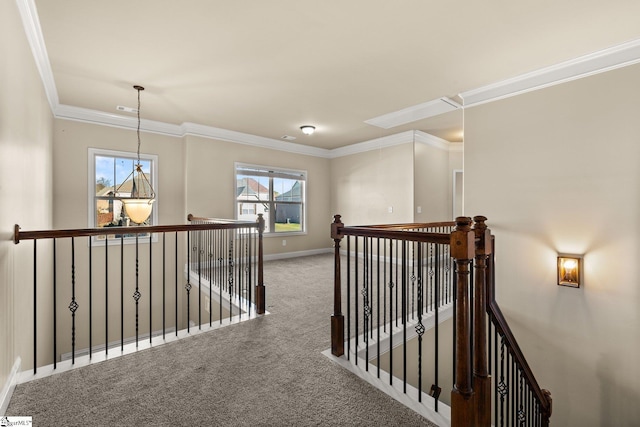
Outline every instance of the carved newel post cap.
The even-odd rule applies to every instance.
[[[455,223],[456,221],[456,230],[463,231],[468,231],[470,230],[470,226],[472,221],[470,217],[467,217],[461,216],[456,218]]]

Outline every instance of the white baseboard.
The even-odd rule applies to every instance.
[[[331,248],[324,248],[322,249],[318,249],[301,251],[282,253],[268,255],[264,255],[263,260],[267,261],[300,257],[330,253],[334,250]]]
[[[21,364],[21,360],[18,356],[15,361],[11,371],[8,377],[6,382],[3,387],[0,396],[0,416],[4,416],[8,407],[14,390],[17,384],[18,374]]]
[[[394,376],[393,385],[389,385],[389,374],[382,370],[379,378],[366,371],[361,367],[365,365],[365,359],[359,359],[359,364],[357,367],[352,361],[348,361],[344,355],[337,357],[331,354],[331,349],[327,349],[321,353],[335,363],[354,374],[383,392],[410,409],[432,422],[442,427],[448,427],[452,424],[450,420],[451,414],[451,407],[442,402],[438,402],[438,409],[436,412],[434,400],[430,395],[423,391],[422,394],[422,402],[417,401],[418,390],[409,384],[406,385],[407,389],[406,394],[402,387],[403,381],[399,378]]]

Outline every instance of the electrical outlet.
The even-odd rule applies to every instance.
[[[204,300],[205,306],[205,310],[208,314],[209,313],[210,303],[210,299],[209,297],[205,297],[205,302]]]
[[[394,207],[390,206],[388,208],[388,213],[393,213],[393,208]]]
[[[422,213],[422,207],[420,206],[417,207],[417,212],[418,214]]]
[[[282,246],[286,246],[287,243],[285,239],[283,239],[282,242]]]

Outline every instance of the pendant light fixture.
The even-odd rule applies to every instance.
[[[140,132],[140,93],[145,88],[136,84],[133,88],[138,91],[137,126],[137,163],[131,173],[120,185],[116,190],[116,194],[123,204],[127,215],[133,223],[141,224],[145,222],[150,216],[155,198],[155,193],[149,180],[142,169],[140,158],[140,147],[141,143]],[[121,189],[127,182],[131,182],[131,190],[128,196],[121,195],[122,193]]]

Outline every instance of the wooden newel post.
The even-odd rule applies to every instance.
[[[331,350],[333,355],[338,357],[344,355],[344,317],[341,310],[341,276],[340,253],[340,242],[344,236],[341,232],[343,225],[340,215],[334,215],[334,221],[331,225],[331,236],[334,241],[334,305],[333,314],[331,317]]]
[[[491,233],[484,222],[488,219],[483,216],[475,216],[474,221],[475,246],[474,303],[474,317],[473,321],[474,329],[473,344],[474,348],[473,375],[475,410],[475,426],[491,426],[491,379],[488,373],[487,340],[487,260],[492,251],[492,242]]]
[[[265,221],[262,214],[258,214],[257,223],[258,221],[258,281],[255,288],[256,302],[256,310],[257,314],[265,314],[266,304],[263,271],[263,235],[265,227]]]
[[[456,298],[456,335],[455,348],[456,368],[454,374],[454,387],[451,394],[451,427],[464,427],[473,426],[475,422],[473,401],[471,346],[471,314],[469,287],[469,265],[474,256],[475,248],[475,235],[470,226],[472,218],[459,216],[456,220],[456,228],[450,239],[451,255],[455,260],[457,269]]]

